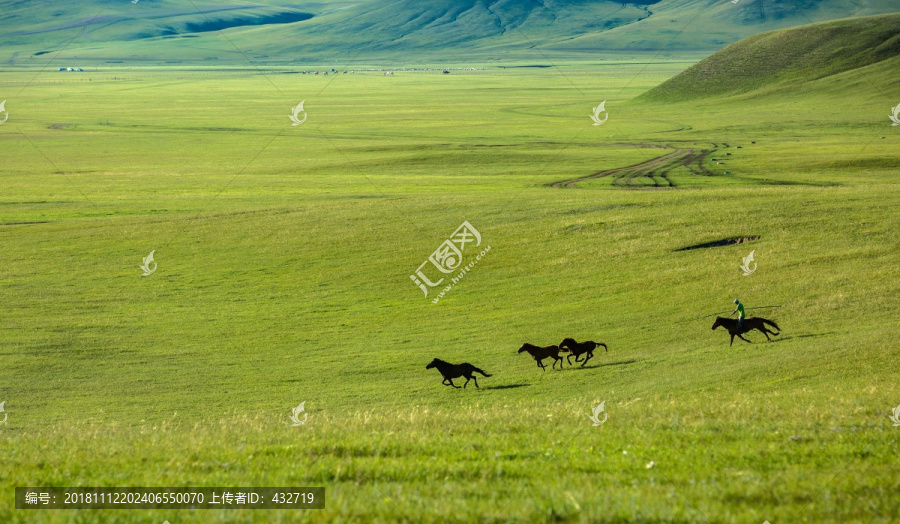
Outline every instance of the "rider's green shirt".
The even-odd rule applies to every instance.
[[[738,303],[737,307],[738,317],[742,319],[745,318],[745,313],[744,306],[742,303]]]

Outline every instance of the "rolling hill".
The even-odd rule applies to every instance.
[[[603,0],[390,0],[325,1],[297,4],[282,0],[250,4],[224,4],[212,1],[140,0],[136,3],[93,0],[66,4],[51,2],[8,2],[0,16],[0,42],[8,65],[21,65],[27,59],[68,58],[83,60],[181,61],[226,60],[308,63],[320,60],[341,61],[372,57],[411,60],[442,59],[502,58],[513,53],[562,53],[593,58],[599,53],[623,51],[634,53],[663,50],[710,53],[729,43],[760,32],[831,19],[896,12],[896,2],[885,0],[820,0],[799,2],[740,0],[736,3],[713,0],[645,0],[625,3]]]
[[[833,21],[755,35],[728,46],[641,96],[638,100],[658,102],[671,102],[753,92],[761,90],[779,90],[795,88],[804,83],[867,68],[896,70],[896,62],[900,52],[900,13]],[[873,70],[865,74],[876,74]]]

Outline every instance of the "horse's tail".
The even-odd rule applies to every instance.
[[[766,319],[760,317],[760,320],[764,323],[769,325],[779,330],[780,332],[780,327],[774,322],[770,320]]]
[[[489,374],[488,374],[479,368],[472,366],[473,370],[473,371],[477,372],[481,374],[485,377],[490,377],[493,375]]]
[[[603,346],[606,352],[608,352],[608,348],[606,344],[601,342],[596,344],[599,346]]]

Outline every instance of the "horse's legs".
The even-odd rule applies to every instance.
[[[545,366],[543,365],[541,360],[537,360],[536,358],[537,366],[540,367],[543,371],[545,370]]]
[[[449,385],[453,387],[459,389],[457,388],[461,388],[460,387],[453,384],[452,379],[447,378],[450,384]]]
[[[464,384],[463,388],[467,388],[466,387],[469,381],[472,377],[470,376],[465,377],[467,378],[466,382]]]
[[[570,365],[572,365],[571,358],[571,354],[570,353],[567,357],[567,360]],[[578,362],[577,357],[576,358],[576,362]]]
[[[593,356],[592,352],[588,352],[585,359],[581,366],[582,367],[584,367],[589,359],[593,357]]]
[[[759,330],[766,336],[768,342],[769,341],[772,339],[769,336],[769,331],[764,327]]]
[[[731,334],[731,341],[729,346],[731,347],[733,345],[733,341],[735,336],[734,334]]]
[[[748,343],[752,343],[752,342],[745,338],[740,334],[736,335],[742,340]]]
[[[473,379],[476,387],[476,388],[480,388],[477,383],[477,376],[476,378],[473,374],[472,376],[472,381]]]

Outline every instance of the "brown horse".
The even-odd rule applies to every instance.
[[[588,341],[580,343],[571,338],[566,338],[558,345],[562,349],[568,350],[571,353],[567,356],[567,360],[571,366],[572,365],[571,358],[574,354],[576,358],[576,362],[582,362],[579,358],[582,354],[586,354],[586,356],[583,360],[581,367],[584,367],[589,359],[593,357],[593,350],[602,345],[608,353],[608,348],[606,344],[601,342]]]
[[[755,329],[761,331],[770,341],[769,333],[777,336],[780,334],[766,328],[767,324],[780,331],[780,327],[775,322],[759,317],[748,317],[743,320],[742,329],[738,329],[738,323],[737,319],[718,317],[711,328],[714,330],[720,326],[724,327],[731,336],[731,341],[730,346],[732,345],[735,336],[748,343],[751,342],[741,335]]]
[[[431,363],[426,366],[426,369],[437,368],[444,378],[441,384],[451,386],[455,388],[461,388],[453,384],[452,378],[466,377],[467,379],[463,387],[464,389],[470,380],[474,380],[476,387],[479,387],[477,383],[477,378],[473,375],[473,371],[481,374],[485,377],[491,377],[492,375],[486,373],[482,370],[469,363],[451,364],[442,360],[434,358]]]
[[[562,369],[563,358],[558,355],[561,351],[559,346],[554,345],[543,347],[539,347],[525,342],[518,351],[517,353],[528,352],[536,362],[538,367],[545,371],[545,365],[543,365],[541,361],[549,357],[554,359],[553,368],[555,368],[556,363],[560,362],[560,369]]]

